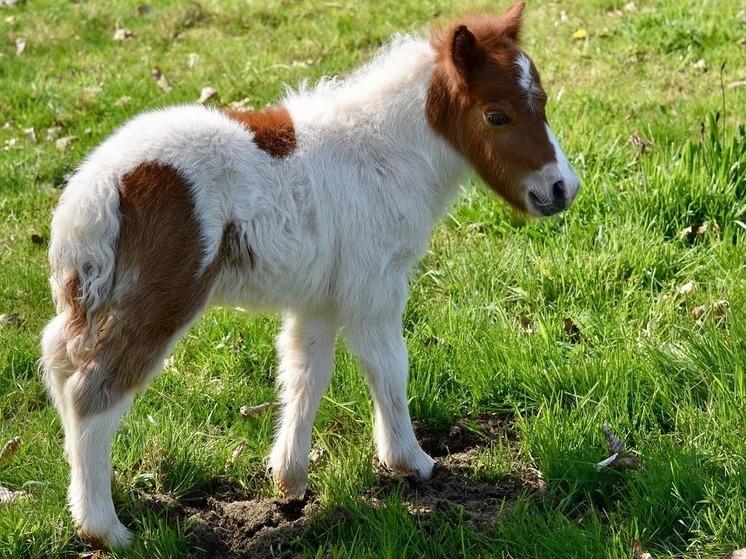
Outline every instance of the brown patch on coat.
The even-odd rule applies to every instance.
[[[101,309],[91,312],[83,306],[80,280],[78,272],[74,272],[64,282],[59,294],[61,306],[66,311],[63,334],[58,338],[56,351],[51,355],[45,356],[50,366],[54,363],[58,371],[65,371],[68,376],[88,361],[96,351],[97,343],[104,325],[108,319],[106,311]]]
[[[82,307],[80,299],[81,292],[79,276],[75,271],[64,283],[60,295],[63,308],[68,309],[68,317],[66,322],[65,335],[68,340],[80,334],[86,327],[87,318],[85,309]]]
[[[503,16],[473,15],[433,36],[432,45],[436,52],[436,64],[427,99],[426,114],[430,125],[470,162],[488,186],[517,208],[526,210],[522,182],[524,176],[557,159],[546,130],[545,95],[535,68],[530,68],[537,87],[533,92],[536,104],[532,107],[519,83],[520,71],[517,61],[522,52],[516,43],[520,31],[523,3],[516,3]],[[485,114],[497,110],[510,118],[510,124],[499,127],[490,126],[485,120]]]
[[[284,107],[277,107],[258,112],[227,111],[225,114],[230,118],[237,121],[254,133],[254,140],[259,148],[277,158],[283,158],[291,154],[297,146],[297,140],[294,125],[288,110]]]
[[[156,163],[144,163],[123,177],[120,192],[121,229],[116,248],[116,262],[113,295],[108,307],[109,315],[96,333],[97,345],[91,357],[70,379],[75,411],[82,417],[104,411],[114,404],[127,392],[142,386],[159,366],[174,336],[189,325],[206,304],[219,264],[219,258],[200,274],[203,251],[200,228],[187,180],[176,168]]]

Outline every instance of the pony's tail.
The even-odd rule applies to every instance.
[[[55,329],[55,333],[44,331],[47,337],[55,350],[48,356],[45,346],[41,363],[48,369],[47,361],[63,358],[76,368],[86,361],[97,344],[109,316],[113,296],[117,241],[120,229],[119,192],[120,179],[116,177],[90,177],[91,173],[82,168],[71,180],[62,195],[52,220],[49,258],[52,272],[50,282],[58,316],[46,327]],[[51,338],[57,339],[56,343],[51,343]]]

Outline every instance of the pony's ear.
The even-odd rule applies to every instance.
[[[507,9],[505,13],[500,16],[500,27],[505,35],[514,42],[518,42],[522,24],[522,14],[526,4],[525,2],[521,1],[513,4]]]
[[[455,30],[452,38],[451,47],[451,56],[453,64],[464,78],[468,76],[481,57],[480,49],[475,36],[465,25],[460,25]]]

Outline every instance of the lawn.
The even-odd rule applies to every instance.
[[[375,3],[290,1],[242,2],[223,0],[136,2],[0,1],[0,444],[20,436],[16,454],[0,464],[0,486],[26,494],[13,504],[0,504],[0,557],[471,557],[538,558],[723,557],[746,543],[746,12],[739,0],[533,1],[527,6],[523,45],[535,61],[549,96],[549,121],[584,185],[576,204],[560,217],[528,221],[513,213],[473,178],[464,183],[462,195],[434,232],[429,251],[414,271],[404,322],[410,354],[410,410],[424,447],[438,458],[432,483],[390,475],[374,461],[371,402],[355,361],[340,344],[334,378],[315,425],[309,497],[303,502],[283,502],[264,469],[275,421],[270,410],[242,415],[241,408],[275,401],[275,316],[250,317],[227,309],[211,309],[182,340],[162,373],[137,400],[113,443],[114,493],[119,516],[138,536],[134,548],[113,554],[93,550],[75,537],[65,502],[68,469],[62,453],[62,429],[37,372],[40,332],[53,313],[46,256],[51,213],[67,178],[87,152],[130,117],[144,110],[197,100],[207,86],[218,92],[206,104],[262,108],[301,80],[344,73],[367,60],[392,33],[414,31],[481,6],[468,2],[381,0]],[[635,468],[596,468],[607,456],[604,421],[635,456]]]

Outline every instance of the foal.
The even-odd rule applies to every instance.
[[[79,534],[115,547],[128,545],[133,537],[117,518],[111,496],[110,442],[135,393],[149,382],[178,339],[209,304],[283,310],[284,322],[278,341],[281,414],[269,462],[277,486],[287,497],[304,494],[313,420],[332,373],[335,341],[339,329],[363,367],[375,405],[375,437],[381,462],[391,469],[430,477],[434,462],[416,442],[408,412],[406,391],[408,360],[400,319],[407,299],[409,269],[426,247],[432,227],[456,194],[458,181],[471,165],[488,185],[515,207],[533,215],[550,215],[569,207],[580,185],[546,122],[546,97],[534,65],[517,45],[524,3],[516,3],[500,16],[471,16],[426,37],[396,37],[374,60],[344,80],[325,80],[314,87],[288,93],[278,106],[255,113],[222,112],[198,106],[182,106],[144,114],[127,123],[87,157],[64,190],[52,222],[51,283],[58,314],[46,327],[42,339],[45,380],[65,430],[65,451],[71,467],[69,505]]]

